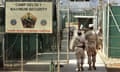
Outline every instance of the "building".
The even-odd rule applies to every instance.
[[[114,1],[110,0],[106,5],[104,1],[103,6],[103,52],[107,58],[111,60],[112,58],[112,60],[117,59],[119,59],[120,58],[120,54],[119,51],[120,53],[119,46],[120,48],[119,41],[120,41],[119,38],[119,22],[120,24],[119,20],[120,16],[119,17],[120,13],[118,10],[120,9],[120,1],[118,0]]]

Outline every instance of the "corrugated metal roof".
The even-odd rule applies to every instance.
[[[73,12],[78,12],[88,10],[91,8],[90,5],[90,3],[88,2],[70,2],[70,11]]]
[[[116,3],[120,4],[120,0],[109,0],[110,3]],[[102,0],[105,2],[103,3],[108,3],[108,0]]]
[[[75,9],[89,9],[90,7],[90,2],[70,2],[70,8]]]
[[[84,1],[76,1],[78,2],[74,1],[62,0],[60,0],[60,7],[66,9],[64,8],[68,8],[69,5],[70,10],[74,12],[84,11],[85,10],[89,10],[93,8],[96,8],[98,5],[98,0]]]

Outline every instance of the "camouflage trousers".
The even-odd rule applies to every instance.
[[[81,68],[83,66],[85,55],[84,49],[82,48],[76,47],[75,49],[75,53],[77,61],[77,65],[79,69],[80,67],[81,64]]]
[[[89,65],[93,64],[93,66],[95,66],[96,58],[97,51],[96,50],[96,42],[94,41],[89,41],[88,44],[88,46],[86,50],[87,52],[88,59],[88,63]]]

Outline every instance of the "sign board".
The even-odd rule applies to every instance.
[[[52,2],[6,2],[6,14],[5,12],[6,16],[6,32],[9,33],[52,33]]]
[[[3,0],[0,0],[0,4],[3,4]]]

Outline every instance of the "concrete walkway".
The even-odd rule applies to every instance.
[[[34,63],[32,64],[24,64],[24,72],[50,72],[49,68],[49,64],[44,64]],[[107,72],[106,67],[105,69],[105,65],[98,52],[96,59],[96,70],[94,70],[88,71],[88,67],[87,60],[88,62],[87,57],[87,56],[86,54],[84,65],[84,71],[81,72]],[[60,68],[60,72],[77,72],[77,69],[75,56],[73,52],[72,53],[71,55],[70,53],[70,57],[69,64],[64,63],[60,63],[64,66]],[[8,70],[6,71],[1,71],[0,69],[0,72],[21,72],[19,68],[18,70],[11,71],[13,70],[9,71]],[[54,72],[57,72],[57,66],[55,70]]]
[[[97,54],[97,56],[96,60],[97,58],[96,63],[96,70],[94,70],[88,71],[88,67],[87,60],[88,62],[87,57],[86,55],[85,60],[85,61],[84,64],[85,62],[84,67],[84,71],[81,72],[107,72],[106,67],[105,69],[105,65],[102,59],[101,59],[99,54]],[[77,68],[76,63],[76,59],[72,59],[72,61],[71,59],[69,64],[65,64],[64,67],[62,67],[60,72],[77,72],[76,66]]]

